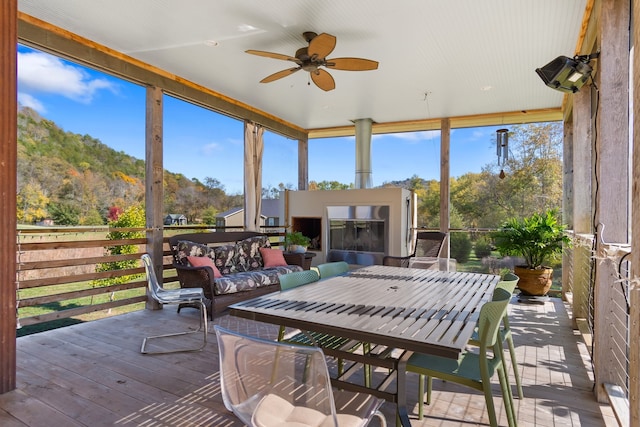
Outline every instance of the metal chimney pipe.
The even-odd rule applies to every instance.
[[[373,185],[372,180],[371,155],[371,147],[372,125],[373,121],[369,118],[364,119],[359,119],[355,120],[356,154],[356,165],[355,188],[360,189],[372,188]]]

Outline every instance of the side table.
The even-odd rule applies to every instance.
[[[297,265],[301,266],[305,270],[309,270],[311,266],[312,258],[316,256],[315,252],[308,251],[303,253],[296,253],[284,251],[283,255],[288,264],[293,265]]]

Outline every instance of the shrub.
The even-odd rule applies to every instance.
[[[489,238],[482,236],[477,239],[475,243],[474,250],[475,255],[479,259],[490,256],[491,254],[491,242]]]
[[[472,245],[471,241],[467,233],[461,232],[451,232],[450,235],[450,245],[451,257],[456,259],[458,263],[464,263],[468,262],[471,253]]]

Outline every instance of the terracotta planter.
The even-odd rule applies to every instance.
[[[553,269],[548,267],[544,267],[541,269],[530,269],[521,266],[517,266],[514,268],[514,272],[519,278],[518,287],[524,295],[537,296],[543,296],[547,294],[552,284]]]

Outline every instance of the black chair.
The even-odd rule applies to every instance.
[[[428,231],[424,231],[416,233],[416,243],[412,254],[404,257],[386,256],[383,259],[383,265],[390,266],[405,267],[405,268],[409,267],[411,258],[418,257],[426,257],[439,258],[442,250],[444,240],[447,234],[442,232]]]

